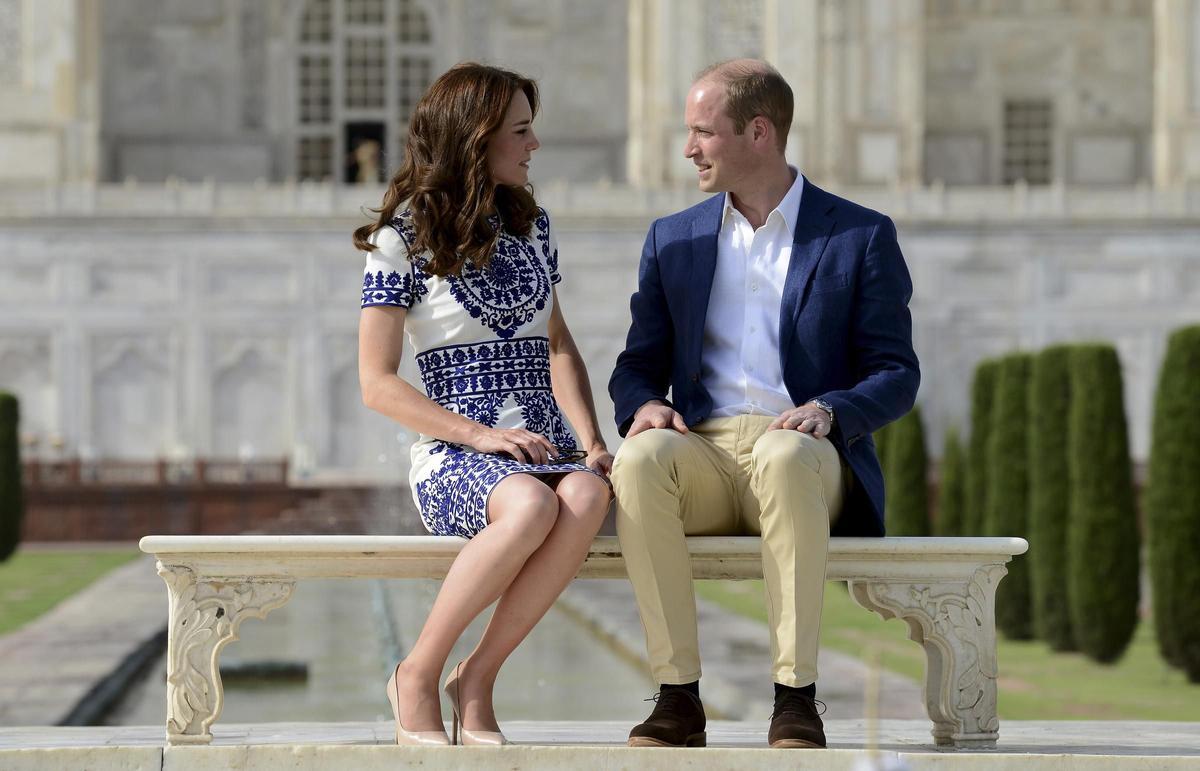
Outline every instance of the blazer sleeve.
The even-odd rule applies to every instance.
[[[631,321],[625,348],[618,357],[609,384],[609,393],[614,402],[616,423],[621,436],[625,436],[636,412],[646,402],[657,399],[669,403],[666,397],[669,385],[674,341],[673,329],[659,271],[657,240],[658,220],[649,228],[639,265],[638,286],[630,301]]]
[[[897,241],[895,226],[889,217],[882,217],[873,230],[868,243],[856,292],[850,339],[859,380],[855,387],[821,394],[834,408],[837,429],[848,444],[903,416],[914,404],[920,380],[919,364],[912,343],[912,320],[908,305],[913,291],[912,281]]]

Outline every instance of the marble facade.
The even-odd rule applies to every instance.
[[[402,479],[412,436],[362,407],[357,388],[355,295],[361,260],[348,243],[360,207],[378,203],[380,188],[341,185],[339,165],[355,126],[384,125],[386,148],[402,141],[401,113],[419,75],[467,58],[498,62],[538,77],[544,99],[533,178],[561,233],[566,281],[559,290],[591,375],[602,423],[615,444],[605,383],[623,338],[642,238],[651,219],[699,200],[682,148],[681,104],[693,72],[716,58],[756,54],[773,60],[793,85],[797,105],[788,154],[814,182],[894,216],[917,287],[913,308],[925,376],[921,395],[935,453],[946,426],[964,423],[971,369],[985,355],[1063,340],[1107,338],[1121,351],[1134,456],[1146,458],[1152,394],[1168,331],[1200,317],[1200,0],[496,0],[227,0],[222,3],[133,0],[0,0],[0,386],[20,394],[29,453],[51,457],[289,457],[298,475]],[[1048,185],[1005,184],[1008,101],[1047,104]],[[381,102],[362,90],[379,73],[357,58],[360,45],[404,64],[407,80],[387,71]],[[329,150],[316,164],[298,150],[303,142]],[[324,81],[312,61],[329,65],[330,93],[321,98]],[[327,171],[303,182],[305,168]]]

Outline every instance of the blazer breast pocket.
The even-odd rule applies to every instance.
[[[847,288],[850,284],[850,273],[841,273],[832,275],[818,276],[813,279],[812,283],[811,294],[817,294],[826,293],[841,290]]]

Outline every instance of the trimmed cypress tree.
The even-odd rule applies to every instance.
[[[1160,651],[1168,662],[1183,669],[1191,682],[1200,682],[1200,540],[1200,400],[1196,385],[1200,380],[1200,325],[1174,331],[1169,340],[1156,394],[1148,480],[1144,498],[1148,538],[1153,611]]]
[[[942,536],[956,536],[963,535],[965,480],[964,456],[957,429],[952,427],[946,432],[940,470],[938,518],[936,523],[935,532]]]
[[[18,431],[19,413],[18,400],[12,394],[0,393],[0,562],[4,561],[15,552],[19,543],[23,510],[22,489],[22,477],[19,453]]]
[[[1136,628],[1139,585],[1139,538],[1136,519],[1120,364],[1115,349],[1107,343],[1073,346],[1069,355],[1071,404],[1068,429],[1069,504],[1067,546],[1068,576],[1068,599],[1075,640],[1081,652],[1104,664],[1119,659],[1130,641]]]
[[[983,535],[988,483],[987,448],[991,419],[992,403],[998,364],[996,360],[984,360],[976,366],[971,393],[971,429],[967,454],[965,493],[965,515],[962,535],[974,536]]]
[[[919,407],[915,407],[895,423],[887,438],[887,465],[885,469],[886,511],[886,528],[889,535],[902,536],[926,536],[930,535],[928,488],[928,458],[922,421]]]
[[[1028,399],[1029,419],[1029,550],[1026,557],[1029,561],[1035,635],[1055,650],[1075,650],[1067,594],[1067,528],[1069,504],[1069,490],[1067,457],[1070,402],[1069,346],[1059,345],[1047,348],[1035,356],[1031,368]]]
[[[1025,537],[1027,533],[1028,487],[1028,390],[1031,356],[1023,352],[1003,356],[998,363],[986,454],[988,471],[984,532],[991,536]],[[998,588],[996,603],[996,626],[1010,639],[1030,639],[1033,633],[1028,560],[1021,554],[1008,563],[1008,575]]]

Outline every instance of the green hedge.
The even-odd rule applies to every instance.
[[[16,550],[19,544],[23,509],[21,469],[18,436],[19,408],[17,398],[8,393],[0,393],[0,562],[9,558]]]
[[[1098,662],[1117,661],[1131,640],[1137,624],[1139,546],[1120,364],[1115,349],[1107,343],[1073,346],[1069,355],[1071,404],[1068,429],[1069,508],[1067,545],[1068,569],[1068,596],[1075,639],[1081,651]]]
[[[1200,498],[1200,326],[1192,326],[1175,331],[1169,340],[1156,394],[1148,481],[1144,498],[1149,551],[1149,560],[1155,625],[1161,653],[1168,662],[1185,670],[1190,681],[1200,683]]]
[[[887,534],[895,536],[928,536],[930,532],[928,491],[928,459],[923,425],[919,406],[914,408],[893,424],[887,436],[887,464],[885,468],[886,520]]]
[[[1031,369],[1028,403],[1030,421],[1029,442],[1029,560],[1035,634],[1057,651],[1074,650],[1076,646],[1072,632],[1067,591],[1067,528],[1069,504],[1068,453],[1068,419],[1070,404],[1069,346],[1059,345],[1047,348],[1035,356]]]
[[[1028,489],[1028,390],[1031,356],[1022,352],[1002,357],[998,363],[986,454],[988,472],[984,532],[991,536],[1023,537],[1027,535]],[[1028,559],[1023,555],[1014,557],[1008,565],[1008,574],[999,585],[996,601],[996,626],[1008,637],[1014,639],[1030,639],[1033,634]]]
[[[988,484],[987,450],[994,390],[998,364],[997,360],[983,360],[976,368],[972,385],[971,400],[971,429],[967,454],[965,508],[963,535],[983,535],[984,525]]]
[[[958,536],[963,534],[965,507],[965,460],[957,429],[951,428],[946,432],[940,469],[939,496],[938,515],[935,530],[939,536]]]

